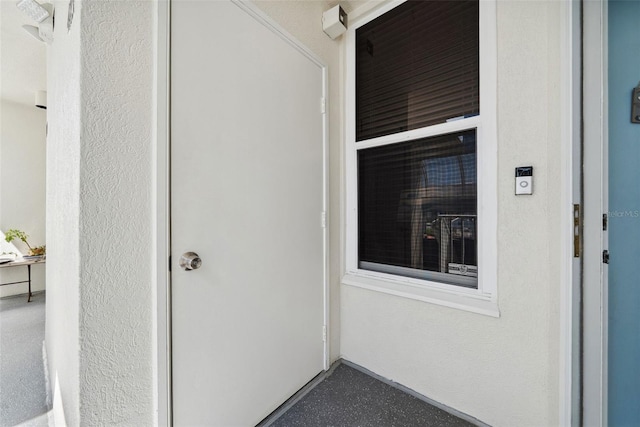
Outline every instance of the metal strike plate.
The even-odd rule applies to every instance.
[[[581,254],[581,219],[580,204],[573,204],[573,215],[574,237],[574,257],[578,258]]]
[[[633,93],[631,112],[631,122],[634,123],[640,123],[640,86],[634,88]]]

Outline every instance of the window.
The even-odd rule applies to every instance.
[[[352,26],[347,36],[348,87],[347,130],[347,284],[355,277],[374,280],[377,287],[408,285],[406,290],[433,289],[489,299],[495,298],[496,211],[495,196],[495,4],[489,1],[469,0],[426,0],[391,3]]]

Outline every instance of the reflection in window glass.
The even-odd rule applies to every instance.
[[[446,1],[442,0],[406,2],[356,30],[356,140],[360,141],[376,137],[419,128],[479,114],[479,0]]]
[[[393,273],[401,273],[393,267],[402,268],[401,274],[410,276],[460,284],[460,277],[477,278],[477,247],[476,130],[358,150],[359,267],[365,269]],[[477,280],[467,280],[463,285],[477,287]]]

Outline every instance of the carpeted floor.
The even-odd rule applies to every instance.
[[[15,426],[22,423],[32,426],[41,425],[46,425],[46,417],[41,416],[47,412],[45,380],[42,350],[45,332],[45,293],[33,294],[32,302],[28,303],[26,296],[9,297],[0,299],[0,427]]]
[[[291,427],[295,426],[314,427],[343,426],[374,427],[419,427],[471,426],[474,425],[362,372],[342,363],[326,378],[270,425],[276,427]]]

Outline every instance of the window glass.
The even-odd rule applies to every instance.
[[[358,268],[477,287],[477,279],[465,280],[461,277],[477,278],[477,204],[476,129],[467,131],[358,150]]]
[[[356,30],[356,140],[358,141],[446,122],[452,119],[479,115],[479,0],[466,0],[448,1],[432,0],[428,1],[408,1]]]

